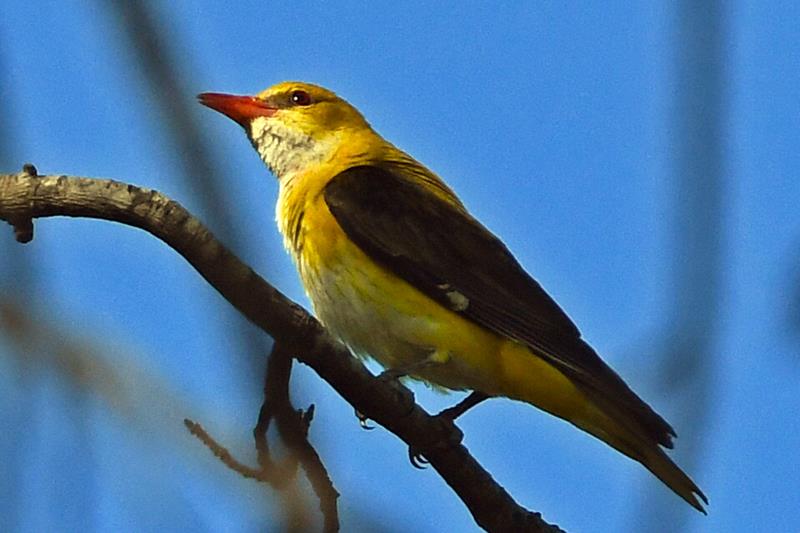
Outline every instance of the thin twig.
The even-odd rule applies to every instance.
[[[308,429],[313,415],[313,403],[306,412],[294,410],[289,398],[289,381],[292,364],[291,352],[276,341],[269,359],[265,381],[265,398],[262,412],[267,411],[277,422],[279,433],[292,453],[290,455],[300,462],[319,500],[324,522],[324,532],[339,531],[337,500],[339,496],[321,459],[307,438]],[[256,433],[256,439],[259,440],[259,433],[265,437],[266,427]],[[257,428],[261,425],[261,415]]]
[[[235,459],[231,453],[214,439],[200,424],[189,419],[184,419],[184,423],[192,435],[196,437],[218,458],[229,468],[239,473],[246,478],[269,483],[270,481],[268,474],[266,476],[264,470],[250,467]]]
[[[280,489],[280,483],[296,474],[299,459],[292,448],[283,461],[276,463],[271,457],[267,434],[271,421],[285,411],[296,414],[289,400],[289,383],[291,371],[291,358],[288,352],[281,350],[278,343],[275,343],[268,359],[264,377],[263,393],[264,399],[259,412],[258,420],[253,432],[258,461],[263,469],[276,471],[275,487]],[[287,421],[288,417],[284,416],[282,420]],[[284,439],[286,445],[290,446],[289,442]]]

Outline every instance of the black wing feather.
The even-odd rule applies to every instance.
[[[329,209],[345,233],[367,254],[435,300],[484,327],[525,344],[569,378],[602,408],[615,414],[619,421],[665,446],[671,447],[672,428],[624,383],[581,338],[579,330],[558,305],[520,265],[501,241],[462,209],[436,196],[389,167],[359,166],[346,170],[335,177],[325,186],[324,197]],[[466,298],[467,305],[452,297],[454,291]]]

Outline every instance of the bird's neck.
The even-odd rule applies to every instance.
[[[290,175],[294,174],[319,163],[330,157],[333,147],[330,142],[324,139],[316,139],[311,136],[292,128],[287,128],[278,121],[271,121],[264,117],[260,117],[253,120],[250,127],[250,138],[252,143],[262,160],[277,177],[281,180]]]

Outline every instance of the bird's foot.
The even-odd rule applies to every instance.
[[[397,368],[387,369],[377,376],[377,379],[391,388],[397,393],[398,400],[406,407],[406,411],[409,413],[413,410],[415,403],[413,393],[400,382],[400,379],[408,374],[408,368]],[[375,426],[369,424],[369,417],[355,408],[355,415],[359,421],[361,428],[367,430],[372,430]]]
[[[399,382],[400,378],[407,376],[408,372],[406,368],[402,367],[394,368],[387,369],[380,373],[377,377],[378,380],[385,382]]]
[[[412,367],[398,367],[385,370],[377,376],[377,379],[392,388],[397,394],[398,399],[404,406],[406,413],[410,413],[413,409],[415,405],[414,396],[410,389],[405,386],[400,379],[410,374]]]
[[[409,460],[413,467],[421,470],[426,468],[430,464],[428,460],[424,457],[421,450],[417,447],[412,445],[413,446],[409,446],[408,453]]]
[[[474,406],[489,398],[489,396],[481,392],[474,391],[457,404],[441,411],[436,416],[438,418],[447,419],[452,422]]]
[[[436,432],[439,436],[437,440],[432,442],[430,446],[410,445],[408,451],[409,460],[414,467],[418,469],[425,469],[430,463],[424,452],[427,450],[432,451],[446,449],[460,444],[464,435],[454,422],[456,418],[475,405],[489,397],[482,393],[474,392],[466,398],[454,406],[444,410],[431,417],[437,422],[441,429],[441,432]]]

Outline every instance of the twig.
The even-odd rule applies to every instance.
[[[239,473],[246,478],[268,483],[271,481],[269,473],[263,469],[258,469],[250,467],[240,462],[223,446],[216,441],[200,424],[189,419],[184,419],[184,423],[192,435],[196,437],[218,458],[227,466],[231,469]]]
[[[271,416],[276,419],[280,435],[291,451],[290,455],[300,462],[320,502],[320,507],[324,521],[323,529],[327,532],[339,531],[337,500],[340,494],[336,490],[321,459],[306,437],[314,411],[313,403],[305,412],[295,410],[289,399],[289,381],[292,363],[291,353],[276,341],[269,359],[265,381],[265,398],[259,418],[259,422],[254,431],[258,448],[259,439],[263,438],[264,442],[261,446],[266,446],[266,432]]]
[[[282,462],[278,463],[272,461],[267,435],[270,424],[273,418],[277,418],[285,423],[298,423],[296,414],[289,400],[289,383],[291,372],[291,358],[287,352],[280,349],[279,344],[275,343],[268,360],[265,372],[263,391],[264,399],[259,412],[257,423],[253,431],[257,453],[258,461],[263,469],[276,472],[276,478],[273,484],[278,489],[283,481],[295,475],[299,460],[295,451],[291,448],[291,444],[284,438],[285,443],[290,447],[290,452]],[[302,430],[305,437],[307,427]]]

